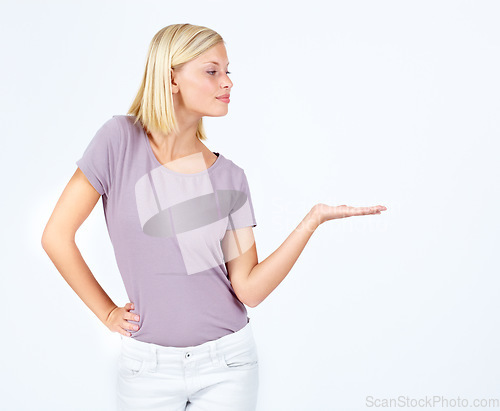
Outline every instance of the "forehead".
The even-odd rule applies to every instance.
[[[229,63],[225,47],[223,43],[220,43],[214,46],[213,46],[200,55],[195,59],[199,64],[209,64],[224,65],[228,65]]]
[[[203,65],[210,64],[211,64],[215,65],[220,66],[225,64],[222,64],[217,61],[207,61],[202,63]],[[229,61],[226,61],[226,66],[229,65]]]

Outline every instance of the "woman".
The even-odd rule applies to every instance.
[[[121,335],[121,350],[118,366],[118,396],[119,410],[185,410],[238,411],[255,410],[258,390],[258,355],[245,305],[255,307],[273,291],[289,272],[316,228],[325,221],[357,215],[380,214],[384,206],[362,207],[315,205],[279,248],[259,264],[252,228],[256,223],[248,182],[244,170],[220,153],[211,152],[204,144],[203,116],[219,117],[227,114],[230,94],[233,84],[228,76],[228,60],[223,38],[209,28],[187,24],[176,24],[165,27],[155,35],[150,45],[142,85],[127,115],[115,115],[100,128],[77,163],[78,167],[61,196],[45,229],[42,240],[43,247],[63,277],[84,302],[109,329]],[[114,248],[116,259],[130,302],[123,307],[115,305],[97,282],[80,254],[74,239],[77,230],[93,209],[101,195],[109,234]]]

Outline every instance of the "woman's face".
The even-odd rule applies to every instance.
[[[223,43],[218,43],[194,59],[185,64],[180,70],[172,70],[172,90],[176,115],[182,117],[199,117],[208,116],[215,117],[227,115],[229,102],[216,98],[226,94],[230,94],[233,84],[228,76],[228,60],[225,47]]]

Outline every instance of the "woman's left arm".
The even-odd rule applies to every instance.
[[[360,215],[379,214],[388,209],[381,205],[370,207],[351,207],[346,205],[336,206],[329,206],[325,204],[316,204],[294,230],[278,248],[262,262],[257,263],[255,243],[244,248],[248,251],[241,253],[241,245],[238,257],[229,259],[227,263],[228,273],[234,289],[239,298],[248,306],[255,307],[263,301],[283,280],[290,271],[317,227],[321,224],[329,220]],[[232,238],[237,238],[242,245],[250,244],[254,236],[244,232]]]

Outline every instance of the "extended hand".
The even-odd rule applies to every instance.
[[[381,214],[381,210],[382,212],[388,209],[384,206],[380,205],[369,207],[354,207],[345,205],[335,206],[328,206],[330,205],[319,203],[321,204],[316,204],[313,208],[313,210],[318,219],[319,224],[329,220],[342,218],[354,216],[374,214]]]

